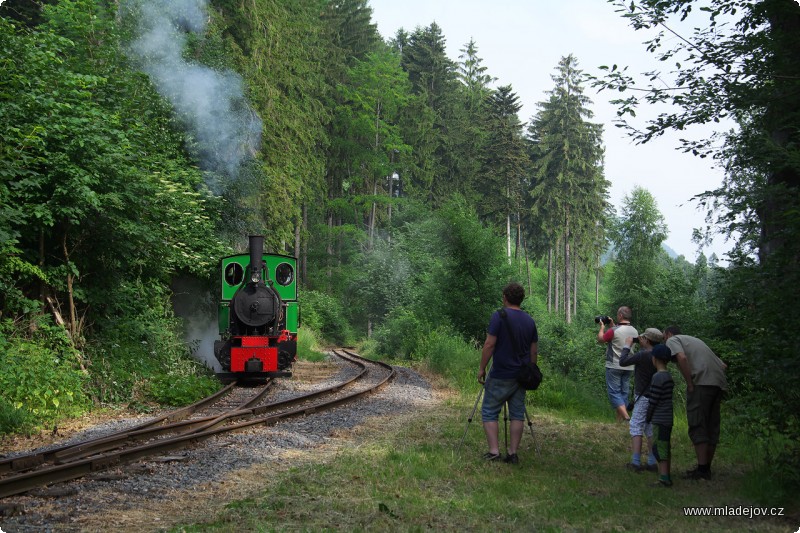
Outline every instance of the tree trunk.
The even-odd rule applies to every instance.
[[[39,235],[39,254],[38,265],[41,270],[44,271],[45,261],[45,243],[44,230],[40,230]],[[46,282],[40,278],[39,283],[39,297],[43,307],[46,302],[48,295],[48,288]]]
[[[302,205],[301,207],[301,211],[295,225],[294,240],[293,255],[297,257],[300,255],[301,236],[302,216]]]
[[[301,273],[301,280],[303,285],[307,285],[307,267],[306,269],[308,250],[308,237],[302,240],[302,255],[300,267]],[[308,211],[305,201],[302,205],[302,220],[303,234],[308,236]]]
[[[334,226],[333,214],[329,213],[328,218],[328,236],[326,249],[327,257],[327,268],[326,275],[329,280],[332,278],[332,267],[334,256],[333,228]]]
[[[553,277],[553,249],[551,245],[548,249],[548,256],[547,279],[547,307],[548,313],[552,313],[552,299]]]
[[[66,281],[67,288],[68,320],[67,326],[70,337],[74,343],[77,337],[77,315],[75,307],[74,294],[74,275],[70,267],[70,255],[67,244],[68,224],[66,224],[63,232],[61,245],[65,264],[67,268]]]
[[[374,237],[375,227],[376,213],[377,205],[373,200],[369,218],[369,226],[368,230],[369,242],[369,250],[372,250],[374,245]],[[377,179],[373,186],[373,197],[377,196]]]
[[[600,257],[598,253],[597,258],[597,264],[595,272],[595,303],[597,307],[599,304],[599,297],[600,275]]]
[[[393,196],[393,183],[395,174],[392,169],[392,174],[389,175],[388,180],[388,198],[389,198],[387,214],[387,227],[388,225],[387,238],[388,244],[391,245],[392,231],[392,218]],[[393,166],[394,150],[391,156],[392,168]]]
[[[557,314],[560,312],[561,278],[559,255],[561,248],[561,237],[559,237],[556,244],[554,262],[554,293],[553,291],[554,299],[553,312]]]
[[[564,249],[564,291],[565,319],[567,324],[571,324],[571,294],[570,290],[571,286],[571,277],[570,236],[570,225],[569,211],[567,208],[565,215],[565,226]]]
[[[800,33],[800,9],[794,0],[762,0],[762,4],[770,24],[772,45],[775,51],[774,58],[768,63],[772,68],[772,88],[765,115],[765,130],[778,152],[791,153],[789,147],[800,145],[800,131],[797,127],[796,118],[800,112],[800,94],[797,90],[797,81],[800,77],[800,48],[797,37]],[[787,228],[795,224],[797,205],[797,192],[800,187],[800,173],[796,165],[787,158],[773,163],[767,176],[767,183],[771,190],[767,191],[766,198],[758,212],[761,223],[759,255],[762,265],[777,251],[786,251],[788,269],[793,269],[800,258],[800,251]]]
[[[509,265],[511,262],[511,230],[510,213],[508,213],[506,219],[507,254]]]
[[[526,271],[527,282],[528,288],[528,295],[532,294],[532,288],[531,271],[529,261],[529,256],[528,256],[526,243],[523,241],[521,242],[524,255]]]
[[[572,293],[573,307],[573,316],[577,315],[577,305],[578,297],[577,299],[578,289],[578,267],[577,260],[573,266],[573,289]]]

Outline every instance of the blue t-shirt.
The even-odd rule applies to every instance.
[[[514,379],[524,362],[530,362],[530,347],[533,342],[538,342],[538,333],[534,319],[524,311],[506,308],[508,324],[516,336],[519,349],[523,354],[514,354],[514,345],[510,338],[508,329],[498,311],[493,313],[487,330],[490,335],[496,336],[497,340],[492,358],[492,366],[489,374],[489,378],[504,379]]]

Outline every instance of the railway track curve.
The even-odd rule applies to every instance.
[[[213,395],[185,408],[168,413],[130,429],[40,452],[34,452],[0,461],[0,498],[20,494],[39,487],[79,478],[94,472],[135,462],[142,459],[196,445],[215,436],[259,426],[272,425],[289,418],[309,415],[346,404],[378,390],[395,376],[395,369],[385,363],[367,360],[348,350],[334,350],[332,354],[359,369],[356,375],[315,391],[272,402],[264,400],[270,389],[269,383],[239,400],[225,404],[225,398],[234,395],[235,387],[229,385]]]

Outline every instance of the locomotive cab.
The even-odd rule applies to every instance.
[[[220,340],[215,343],[215,355],[223,370],[217,374],[222,381],[262,381],[269,377],[291,376],[291,366],[295,359],[298,318],[296,275],[296,258],[277,254],[264,254],[263,249],[263,236],[250,236],[249,254],[240,254],[223,258],[220,265],[222,292],[219,312]]]

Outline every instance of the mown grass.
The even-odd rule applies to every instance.
[[[479,414],[468,424],[477,395],[462,392],[426,411],[409,415],[375,420],[361,432],[354,445],[336,453],[334,459],[302,464],[264,480],[264,491],[248,499],[230,502],[224,511],[204,523],[184,526],[175,531],[458,531],[721,531],[734,530],[795,531],[800,523],[797,501],[758,502],[745,496],[752,464],[742,463],[742,446],[733,436],[719,446],[713,482],[680,480],[680,473],[695,464],[683,417],[677,417],[673,441],[675,487],[668,489],[652,487],[656,474],[635,474],[622,468],[629,459],[629,437],[626,425],[614,423],[603,398],[592,397],[562,378],[551,377],[544,388],[529,396],[529,412],[533,420],[533,438],[527,427],[520,451],[521,463],[515,466],[481,461],[485,443]],[[781,519],[733,517],[700,518],[684,516],[684,506],[742,506],[787,506],[785,513],[794,517]]]

